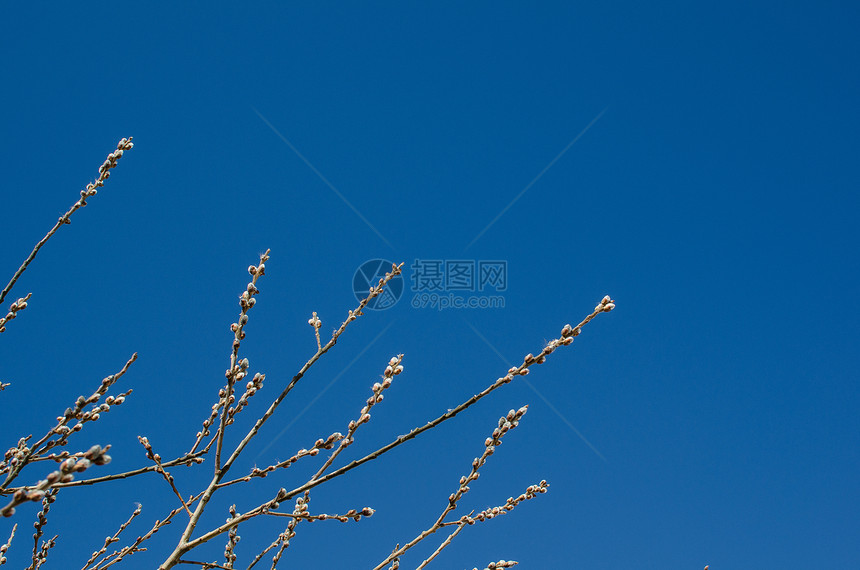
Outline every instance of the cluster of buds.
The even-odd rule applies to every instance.
[[[492,562],[487,565],[483,570],[495,570],[507,568],[511,568],[519,563],[515,561],[510,561],[500,560],[497,562]],[[473,568],[473,570],[478,570],[478,568]]]
[[[93,406],[89,411],[82,411],[82,406],[78,407],[79,403],[85,405],[88,401],[80,397],[76,405],[76,409],[68,408],[63,416],[58,416],[57,419],[60,424],[54,431],[60,434],[67,434],[74,431],[80,431],[82,424],[91,421],[96,421],[100,418],[100,414],[110,411],[111,407],[115,405],[122,405],[130,391],[116,396],[108,396],[103,403]],[[75,419],[80,422],[70,428],[66,424],[67,420]]]
[[[55,546],[57,537],[56,535],[47,541],[43,541],[39,549],[34,558],[33,566],[30,567],[40,568],[45,562],[47,558],[49,551]]]
[[[11,469],[16,467],[28,457],[31,451],[27,444],[28,438],[20,438],[17,445],[18,446],[10,448],[5,452],[4,459],[0,464],[0,473],[8,472]]]
[[[247,269],[253,280],[247,284],[246,289],[240,296],[240,303],[241,313],[238,323],[231,323],[231,329],[234,333],[233,350],[237,352],[241,340],[245,339],[245,334],[243,330],[244,325],[248,322],[247,311],[254,306],[256,302],[254,296],[260,292],[256,286],[256,282],[261,276],[265,275],[265,263],[269,258],[269,249],[266,252],[260,255],[260,262],[257,266],[252,265]]]
[[[308,509],[309,496],[306,492],[306,494],[297,498],[295,507],[293,513],[293,517],[289,522],[284,532],[279,535],[279,539],[284,547],[288,546],[290,541],[295,535],[295,528],[300,520],[306,516]],[[286,489],[281,488],[276,498],[276,501],[285,499],[287,495]],[[275,566],[283,550],[283,547],[273,560],[273,566]],[[278,507],[278,502],[273,502],[273,509]]]
[[[609,295],[605,295],[595,308],[593,314],[586,319],[586,320],[575,327],[571,327],[569,324],[565,325],[561,332],[560,344],[568,345],[573,342],[573,337],[580,335],[582,325],[590,321],[593,316],[602,312],[611,312],[615,307],[615,302],[611,299]]]
[[[615,308],[614,302],[607,294],[595,308],[594,313],[588,317],[581,323],[575,327],[572,327],[568,324],[563,327],[560,337],[549,342],[546,345],[538,355],[530,354],[526,355],[524,359],[523,364],[518,367],[511,367],[505,376],[498,378],[495,384],[496,386],[509,383],[518,375],[529,375],[529,367],[534,364],[541,364],[545,362],[547,356],[556,350],[558,347],[570,345],[573,341],[574,337],[579,335],[581,331],[581,327],[592,319],[597,314],[601,312],[609,312]]]
[[[260,276],[264,275],[265,269],[265,261],[267,261],[269,257],[268,254],[268,249],[267,252],[261,255],[261,263],[257,266],[251,265],[248,269],[249,274],[256,278]]]
[[[111,457],[107,453],[111,445],[104,446],[94,445],[87,452],[69,457],[61,462],[58,469],[50,473],[45,479],[38,482],[35,486],[28,488],[20,488],[13,493],[11,502],[0,510],[2,516],[9,517],[14,515],[16,505],[29,501],[40,501],[46,498],[46,492],[54,485],[58,483],[67,483],[73,481],[75,473],[85,472],[92,465],[105,465],[111,461]]]
[[[367,300],[373,299],[381,293],[385,285],[395,276],[399,275],[401,272],[403,263],[399,264],[401,265],[393,264],[390,272],[386,273],[384,277],[380,278],[376,286],[372,286],[369,288]]]
[[[236,383],[242,381],[246,376],[250,365],[248,358],[244,358],[224,372],[227,379],[227,386],[219,389],[219,403],[215,405],[214,411],[223,405],[226,409],[234,403],[235,399],[235,395],[230,388]],[[229,414],[231,417],[228,421],[228,426],[232,421],[232,415],[236,412],[230,407]],[[241,317],[247,317],[245,314]],[[244,331],[240,334],[244,335]]]
[[[44,493],[42,500],[42,508],[37,517],[37,521],[33,524],[36,531],[33,537],[37,542],[42,533],[42,529],[47,523],[47,515],[51,505],[55,502],[57,490],[55,488]]]
[[[469,483],[479,478],[479,470],[486,462],[489,457],[495,452],[495,448],[501,444],[501,438],[509,431],[517,426],[520,419],[527,413],[528,406],[524,406],[517,410],[510,410],[506,416],[499,418],[498,427],[494,429],[492,436],[485,439],[485,449],[481,457],[475,458],[472,463],[472,467],[471,472],[467,475],[460,478],[458,490],[449,496],[449,507],[453,509],[461,497],[470,490]]]
[[[509,497],[504,505],[490,508],[480,512],[473,516],[465,516],[461,518],[461,522],[464,522],[470,525],[487,520],[489,520],[497,516],[506,514],[511,511],[520,503],[526,500],[535,498],[538,494],[542,494],[548,491],[549,484],[544,479],[538,484],[529,486],[526,491],[517,497]]]
[[[60,470],[67,473],[76,472],[80,473],[86,470],[92,465],[96,465],[101,466],[110,463],[112,457],[106,453],[112,447],[108,445],[103,448],[98,445],[94,445],[88,451],[83,454],[83,458],[71,457],[63,461],[60,466]]]
[[[318,455],[321,450],[326,449],[331,449],[336,443],[345,437],[340,432],[336,432],[324,439],[318,439],[310,450],[305,449],[301,449],[295,454],[286,460],[262,469],[254,467],[249,475],[241,480],[248,481],[253,477],[259,477],[263,478],[267,476],[269,472],[279,468],[287,468],[303,457]]]
[[[381,294],[386,284],[394,277],[401,274],[403,263],[398,264],[392,264],[392,270],[380,278],[376,286],[371,286],[368,291],[368,296],[362,300],[356,310],[349,310],[348,317],[336,334],[340,334],[345,326],[359,317],[363,315],[362,309],[366,306],[369,301]]]
[[[341,522],[347,522],[351,519],[358,522],[363,517],[371,517],[375,512],[375,510],[369,507],[364,507],[362,510],[358,511],[352,508],[343,515],[333,514],[328,514],[310,515],[306,513],[303,516],[299,517],[309,521],[319,520],[321,521],[328,520],[337,520]]]
[[[544,362],[543,355],[536,359],[532,354],[527,354],[524,364],[519,367],[510,367],[505,376],[498,378],[495,384],[498,385],[510,383],[515,377],[520,375],[524,376],[528,375],[530,371],[528,367],[535,362],[540,363]]]
[[[498,426],[493,432],[491,437],[485,440],[485,445],[488,450],[492,449],[501,444],[501,438],[510,430],[518,426],[519,421],[527,411],[528,406],[524,406],[517,410],[511,409],[506,416],[499,419]]]
[[[45,496],[45,491],[40,489],[33,489],[29,490],[25,489],[18,489],[13,493],[12,500],[12,504],[21,504],[29,501],[36,502],[41,501]],[[15,508],[11,505],[4,509],[3,514],[6,517],[11,517],[15,512]]]
[[[234,552],[235,547],[241,538],[238,534],[238,525],[231,527],[228,534],[228,541],[224,553],[227,568],[232,568],[238,556]],[[238,517],[235,504],[229,508],[230,517],[227,522]]]
[[[123,152],[133,148],[133,144],[131,141],[131,136],[128,139],[124,138],[120,140],[115,151],[109,154],[105,161],[99,168],[100,178],[107,179],[109,176],[109,170],[113,168],[117,165],[117,161],[123,156]]]
[[[252,380],[247,383],[245,391],[237,403],[235,407],[230,409],[229,414],[232,422],[232,417],[243,409],[247,405],[249,398],[255,395],[256,392],[263,387],[263,383],[265,379],[265,375],[257,372],[252,379]]]
[[[288,495],[286,489],[280,488],[275,498],[262,508],[262,513],[265,514],[270,510],[277,510],[280,506],[280,502],[286,499]]]
[[[11,304],[8,312],[4,317],[0,318],[0,334],[6,331],[5,324],[17,317],[17,312],[27,308],[27,302],[33,293],[28,293],[24,298],[20,298]]]
[[[535,497],[539,494],[545,494],[548,490],[549,485],[544,479],[538,484],[529,486],[523,494],[515,498],[509,498],[506,504],[506,508],[511,509],[522,501],[531,499]]]
[[[213,404],[209,417],[203,422],[201,431],[197,432],[196,436],[198,441],[207,436],[211,433],[209,428],[211,427],[217,417],[222,404],[221,399],[217,403]]]
[[[143,436],[138,436],[139,441],[145,449],[147,458],[155,462],[160,466],[161,458],[160,454],[155,453],[147,437]]]
[[[86,205],[85,199],[97,194],[97,188],[104,186],[104,182],[109,178],[111,169],[116,167],[118,160],[122,157],[124,152],[133,148],[132,137],[122,139],[118,142],[117,149],[109,154],[104,162],[99,168],[99,177],[92,183],[87,184],[86,189],[81,191],[81,206]],[[68,224],[70,221],[68,214],[59,219],[64,223]]]
[[[203,422],[201,431],[196,433],[197,443],[210,434],[210,428],[217,418],[222,407],[227,415],[226,425],[232,424],[234,415],[240,411],[247,403],[248,399],[261,388],[265,375],[257,374],[246,386],[246,391],[235,408],[229,408],[236,401],[232,388],[235,383],[241,381],[247,374],[249,363],[247,359],[243,359],[226,370],[227,385],[219,390],[219,401],[213,405],[209,417]],[[257,279],[265,274],[265,263],[269,258],[270,249],[260,255],[260,264],[248,266],[248,271],[252,278],[240,296],[240,302],[241,311],[238,321],[230,325],[233,335],[231,363],[235,361],[241,342],[246,336],[244,327],[248,322],[248,312],[256,303],[254,295],[259,293],[256,283]]]
[[[371,417],[370,411],[373,406],[384,399],[383,391],[390,387],[393,381],[393,377],[400,374],[404,368],[401,363],[404,355],[400,354],[391,358],[383,373],[382,382],[377,382],[372,385],[372,395],[366,400],[366,404],[362,409],[357,420],[353,420],[349,423],[347,436],[341,443],[341,447],[346,447],[354,441],[352,436],[361,424],[368,423]]]
[[[251,308],[255,303],[253,296],[259,293],[259,291],[256,287],[253,281],[248,283],[245,291],[240,296],[240,306],[244,312]],[[262,271],[259,268],[264,268],[264,264],[260,264],[258,270],[259,271],[258,275],[263,275]],[[241,323],[242,325],[246,324],[247,320]]]
[[[348,312],[348,316],[345,322],[347,324],[355,320],[360,316],[363,316],[364,313],[362,312],[360,308],[355,310],[351,309]]]
[[[122,405],[132,390],[122,393],[117,396],[107,396],[104,402],[98,405],[98,401],[115,381],[117,377],[113,375],[103,379],[100,389],[88,398],[81,396],[76,400],[74,408],[67,408],[62,416],[56,417],[58,424],[52,430],[54,434],[60,435],[59,439],[48,443],[48,448],[60,445],[64,445],[69,435],[80,431],[85,423],[99,420],[102,414],[111,410],[113,406]],[[84,411],[83,408],[89,404],[94,404],[90,410]],[[75,425],[67,425],[74,420],[76,421]]]
[[[611,299],[609,295],[606,295],[601,301],[595,308],[595,312],[609,312],[615,308],[615,302]]]
[[[57,417],[58,425],[53,429],[53,433],[61,435],[59,439],[48,443],[47,448],[64,445],[69,434],[80,431],[84,423],[98,420],[101,414],[110,410],[113,405],[122,405],[132,390],[127,391],[116,396],[108,396],[102,404],[96,405],[99,401],[108,391],[113,384],[124,374],[127,369],[138,357],[135,352],[120,372],[104,377],[97,391],[87,398],[83,396],[78,397],[73,408],[67,408],[62,415]],[[91,404],[94,406],[91,410],[84,412],[84,407]],[[67,425],[73,420],[78,420],[74,426],[70,427]]]

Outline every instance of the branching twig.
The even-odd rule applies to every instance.
[[[184,509],[181,507],[174,509],[162,520],[156,520],[152,528],[144,536],[138,536],[132,544],[116,551],[102,560],[92,568],[95,570],[103,570],[122,561],[124,557],[139,552],[146,551],[146,548],[141,548],[140,545],[151,537],[163,527],[171,523],[174,516]],[[201,497],[198,494],[187,502],[192,504]]]
[[[234,519],[194,540],[190,538],[206,506],[227,472],[251,440],[256,436],[260,429],[273,414],[288,394],[315,362],[333,347],[348,325],[359,317],[369,301],[378,296],[391,278],[400,274],[403,264],[392,266],[392,270],[379,280],[378,285],[370,288],[368,296],[363,299],[355,310],[349,311],[348,317],[332,335],[331,339],[311,357],[293,378],[240,442],[226,461],[216,470],[211,482],[203,494],[187,526],[174,550],[159,569],[166,570],[176,565],[184,553],[225,532],[243,520],[256,516],[283,500],[282,489],[274,500],[268,502]]]
[[[101,549],[93,553],[91,557],[82,568],[81,570],[86,570],[101,556],[105,553],[109,545],[119,541],[119,537],[122,533],[135,518],[140,515],[143,506],[137,502],[136,508],[126,522],[121,525],[115,534],[106,538],[104,544]]]
[[[399,437],[389,444],[366,456],[328,474],[308,482],[292,491],[280,490],[275,498],[256,507],[193,540],[189,539],[205,506],[220,481],[215,477],[206,490],[177,546],[158,570],[166,570],[173,567],[184,553],[228,531],[237,524],[276,508],[279,503],[301,494],[382,455],[428,430],[457,415],[493,391],[510,382],[518,375],[527,375],[531,366],[545,362],[546,357],[561,346],[571,344],[583,327],[600,313],[611,311],[616,306],[607,295],[584,320],[574,327],[567,325],[562,329],[560,337],[549,342],[537,356],[528,354],[520,366],[511,368],[505,376],[500,378],[483,391],[436,419]],[[250,431],[225,463],[223,469],[227,469],[259,430],[260,426],[273,414],[275,409],[312,364],[334,344],[347,325],[358,316],[370,297],[359,304],[359,311],[350,311],[349,317],[333,335],[332,339],[305,365]],[[380,286],[394,275],[393,271],[380,280]],[[371,288],[371,296],[377,296],[381,288]],[[399,265],[393,268],[399,272]]]
[[[378,286],[370,288],[368,296],[361,301],[356,309],[349,311],[347,319],[333,332],[330,340],[312,356],[292,379],[263,415],[257,421],[253,427],[238,445],[224,465],[224,470],[228,469],[241,453],[250,441],[259,431],[262,426],[274,413],[283,400],[314,364],[337,343],[338,338],[344,332],[348,325],[362,315],[367,303],[381,293],[385,285],[395,276],[401,273],[403,263],[399,265],[393,265],[392,270],[379,280]]]
[[[161,463],[161,456],[154,452],[151,445],[146,437],[138,436],[138,440],[145,448],[147,457],[155,463],[156,471],[162,475],[162,476],[170,486],[176,496],[179,498],[180,502],[186,511],[189,517],[192,515],[191,511],[179,491],[175,485],[173,476],[164,469]]]
[[[382,401],[384,397],[383,392],[391,386],[394,376],[400,374],[404,368],[401,363],[404,355],[400,354],[391,358],[383,373],[383,381],[374,383],[372,387],[372,396],[367,399],[366,404],[360,412],[357,420],[351,421],[348,425],[348,431],[346,437],[341,440],[339,445],[311,479],[311,481],[315,480],[321,476],[331,465],[340,453],[354,442],[354,436],[359,426],[369,421],[371,417],[370,412],[371,408],[376,404]]]
[[[453,540],[468,524],[464,522],[458,522],[457,527],[437,548],[434,552],[417,567],[416,570],[421,570],[427,566],[443,549],[450,545]],[[399,549],[395,548],[395,553]]]
[[[71,434],[80,431],[85,423],[98,420],[102,414],[110,410],[113,405],[122,405],[128,392],[116,397],[108,396],[103,403],[86,412],[82,411],[86,405],[97,403],[107,392],[112,385],[127,372],[130,366],[138,357],[135,352],[120,371],[103,379],[98,389],[88,398],[81,396],[76,400],[74,408],[67,408],[62,416],[57,417],[57,425],[32,446],[25,445],[29,437],[20,440],[17,448],[12,448],[6,452],[4,460],[0,462],[0,473],[7,472],[6,478],[0,486],[0,493],[9,492],[8,486],[28,463],[54,447],[66,445]],[[68,425],[74,420],[78,422],[71,427]]]
[[[452,418],[459,414],[500,387],[512,381],[517,375],[527,375],[531,366],[545,362],[546,356],[552,353],[557,347],[570,345],[581,332],[581,328],[602,312],[609,312],[616,306],[609,296],[605,296],[590,315],[574,327],[567,325],[562,329],[560,337],[548,343],[536,357],[529,353],[520,366],[511,368],[505,376],[500,378],[485,389],[444,414],[422,426],[414,429],[408,433],[400,436],[393,441],[360,459],[353,461],[347,465],[317,479],[309,482],[288,492],[287,497],[294,497],[333,478],[340,476],[353,469],[367,462],[377,458],[408,441]]]
[[[457,490],[449,496],[448,504],[432,526],[421,533],[411,541],[393,552],[372,570],[380,570],[395,558],[401,556],[407,551],[444,526],[445,519],[457,506],[462,496],[470,490],[469,483],[478,479],[479,475],[479,470],[502,442],[502,438],[507,432],[516,427],[527,411],[525,406],[517,410],[510,410],[505,417],[500,418],[498,426],[493,432],[491,437],[485,439],[485,449],[481,456],[473,460],[471,470],[468,475],[461,477]],[[459,530],[439,547],[440,552]],[[429,562],[428,558],[419,568],[423,568]],[[469,524],[464,519],[460,524]]]
[[[384,397],[383,392],[391,386],[394,376],[400,374],[403,370],[402,362],[403,354],[391,358],[383,373],[383,381],[374,383],[372,387],[372,395],[367,400],[365,405],[360,412],[357,420],[349,421],[347,434],[344,438],[338,433],[340,443],[326,461],[310,479],[312,481],[320,477],[332,464],[339,454],[354,442],[354,435],[359,427],[371,419],[370,410],[376,404],[382,401]],[[301,520],[325,520],[326,515],[320,515],[318,519],[307,513],[307,505],[311,498],[307,490],[296,502],[296,509],[293,514],[271,512],[267,513],[275,516],[285,516],[294,518],[276,542],[279,546],[279,550],[273,559],[272,568],[274,570],[284,551],[289,545],[289,541],[295,534],[295,528]],[[344,522],[350,518],[360,520],[362,514],[367,517],[373,514],[374,510],[366,506],[360,513],[351,509],[346,516],[333,515]],[[320,323],[315,312],[311,323],[318,332]]]

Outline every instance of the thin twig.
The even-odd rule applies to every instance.
[[[104,183],[110,175],[109,171],[117,165],[117,161],[123,156],[123,152],[133,148],[132,137],[121,139],[117,145],[117,150],[110,153],[105,161],[99,168],[99,175],[94,182],[87,184],[86,189],[80,192],[80,198],[57,222],[54,226],[36,245],[29,255],[15,273],[10,281],[0,293],[0,303],[2,303],[20,277],[34,259],[41,248],[57,231],[62,225],[69,224],[71,215],[79,209],[87,205],[86,199],[96,195],[98,188],[104,186]]]
[[[201,566],[202,570],[213,569],[228,570],[232,570],[232,567],[224,566],[214,562],[205,562],[186,560],[179,560],[177,564],[185,564]]]
[[[281,533],[278,538],[257,555],[249,565],[246,570],[250,570],[271,550],[277,546],[282,542],[285,533]]]
[[[120,550],[113,553],[98,563],[92,570],[103,570],[122,561],[124,557],[139,552],[146,551],[146,548],[141,548],[140,545],[151,537],[163,527],[171,523],[174,516],[184,509],[181,507],[174,509],[162,520],[156,520],[152,528],[144,536],[138,536],[136,540],[130,545],[125,547]],[[192,504],[199,499],[201,495],[197,495],[189,500],[188,503]]]
[[[322,348],[320,335],[319,330],[322,324],[316,312],[312,312],[312,318],[308,322],[314,329],[315,336],[318,350]]]
[[[443,549],[450,545],[453,540],[465,527],[469,523],[462,522],[458,522],[457,527],[437,548],[434,552],[417,567],[416,570],[421,570],[427,566]]]
[[[469,483],[478,479],[480,468],[484,466],[490,456],[494,454],[496,448],[502,443],[502,439],[508,432],[516,427],[527,411],[527,407],[525,406],[517,410],[510,410],[508,414],[499,420],[498,427],[494,429],[492,436],[485,440],[485,448],[481,456],[472,461],[470,473],[460,479],[458,489],[449,497],[448,504],[433,525],[421,533],[413,540],[393,552],[372,570],[380,570],[395,558],[401,556],[410,549],[444,526],[445,519],[458,505],[459,500],[470,490]],[[464,516],[462,524],[475,524],[467,521]],[[427,560],[421,567],[430,562]]]
[[[157,467],[153,465],[121,473],[88,479],[73,481],[66,483],[59,483],[54,486],[60,488],[80,486],[88,486],[110,481],[125,479],[145,473],[157,471]],[[201,457],[202,452],[197,452],[193,454],[187,454],[173,460],[162,463],[162,467],[170,467],[178,465],[187,465],[193,463],[199,464],[203,461]],[[9,488],[10,492],[16,488]]]
[[[32,558],[32,562],[28,570],[37,568],[45,561],[48,551],[53,545],[55,538],[42,544],[42,548],[39,547],[39,540],[42,536],[44,527],[47,523],[47,516],[51,505],[56,499],[57,489],[51,489],[46,492],[42,501],[42,508],[37,516],[37,522],[33,524],[36,530],[33,536],[34,544]]]
[[[93,553],[91,557],[82,568],[81,570],[87,570],[99,557],[105,553],[109,545],[119,541],[119,537],[122,533],[135,518],[140,515],[142,508],[141,504],[137,503],[136,508],[125,523],[123,523],[115,533],[115,534],[106,538],[104,544],[101,549]]]
[[[0,545],[0,565],[5,564],[6,560],[5,555],[11,545],[13,539],[15,535],[17,528],[17,523],[15,523],[12,529],[8,540],[4,544]]]
[[[174,479],[172,475],[164,469],[161,463],[161,456],[153,451],[152,447],[147,438],[142,436],[138,436],[138,441],[144,446],[148,458],[152,460],[155,464],[156,469],[163,477],[170,486],[176,496],[179,498],[180,502],[190,518],[192,514],[184,499],[174,483]]]

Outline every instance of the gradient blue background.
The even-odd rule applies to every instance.
[[[234,472],[287,457],[355,417],[389,357],[403,352],[405,369],[343,460],[358,457],[468,398],[583,316],[608,292],[619,305],[528,377],[548,402],[598,450],[604,461],[526,384],[516,381],[442,427],[312,494],[311,510],[330,513],[371,505],[378,513],[359,524],[303,523],[284,562],[294,567],[369,568],[434,521],[502,413],[527,403],[531,409],[518,429],[510,433],[461,504],[465,512],[501,503],[543,478],[552,490],[505,517],[466,529],[438,559],[437,568],[473,568],[501,558],[519,560],[521,568],[835,568],[856,565],[860,557],[857,352],[858,282],[858,8],[848,2],[539,4],[481,3],[430,5],[260,4],[244,8],[205,3],[144,8],[118,2],[96,8],[6,6],[2,18],[2,107],[3,235],[0,262],[7,277],[73,200],[120,137],[133,135],[135,145],[97,196],[47,245],[4,304],[32,290],[31,304],[0,338],[1,379],[14,384],[0,395],[3,449],[27,433],[42,434],[79,394],[89,394],[136,350],[141,356],[117,389],[135,388],[130,400],[74,439],[75,449],[110,442],[115,462],[93,476],[147,463],[135,436],[145,433],[164,458],[187,450],[223,379],[246,269],[266,247],[273,251],[241,352],[268,381],[242,420],[252,420],[316,348],[307,319],[317,310],[328,332],[353,308],[352,272],[367,259],[507,259],[509,281],[505,309],[436,311],[399,305],[361,318],[300,384]],[[174,504],[165,481],[152,476],[59,495],[45,533],[61,535],[48,567],[79,567],[140,501],[145,509],[125,540],[143,533]],[[320,463],[311,459],[212,504],[201,529],[222,523],[232,501],[241,511],[303,481]],[[239,568],[283,529],[283,518],[242,526]],[[180,517],[126,566],[153,569],[184,526]],[[19,533],[9,554],[11,566],[26,565],[37,504],[18,509]],[[298,149],[392,245],[387,245],[265,124],[255,109]],[[600,119],[470,248],[468,244],[603,110]],[[173,470],[186,494],[206,481],[207,468]],[[223,560],[221,537],[193,559]],[[414,568],[443,536],[403,560]],[[293,419],[345,368],[347,372],[293,424]],[[33,482],[45,473],[38,465],[25,472]],[[0,541],[13,521],[0,521]]]

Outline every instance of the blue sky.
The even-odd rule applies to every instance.
[[[127,402],[71,441],[80,449],[111,442],[114,461],[101,474],[147,463],[136,436],[145,434],[164,458],[186,451],[223,382],[246,269],[268,247],[272,253],[241,351],[268,380],[243,421],[260,412],[316,348],[307,320],[316,310],[327,333],[354,307],[353,276],[366,260],[406,261],[403,295],[395,306],[359,319],[291,395],[236,471],[285,458],[334,431],[346,431],[390,357],[403,352],[405,368],[343,459],[355,459],[462,402],[590,312],[606,293],[618,307],[588,325],[576,342],[533,370],[528,384],[517,380],[441,427],[315,492],[310,510],[329,513],[372,505],[377,514],[359,523],[301,525],[285,562],[296,566],[370,568],[434,521],[502,414],[529,403],[529,412],[494,455],[461,504],[465,511],[493,506],[545,478],[551,491],[499,519],[467,528],[438,559],[437,568],[473,568],[501,558],[521,561],[519,568],[801,568],[849,566],[860,558],[857,353],[858,281],[858,10],[848,3],[575,3],[481,3],[433,5],[263,3],[250,8],[219,5],[6,8],[2,24],[4,232],[0,261],[8,277],[74,199],[121,136],[136,142],[99,195],[48,243],[5,303],[32,291],[30,305],[2,336],[2,445],[51,428],[54,417],[138,351],[140,357],[117,388],[135,390]],[[140,501],[144,512],[127,533],[137,537],[174,505],[166,482],[151,476],[59,495],[45,533],[61,535],[48,564],[79,567]],[[417,260],[506,261],[503,309],[415,309],[411,265]],[[309,460],[213,505],[204,527],[221,524],[232,501],[240,511],[305,480],[320,463]],[[236,550],[244,563],[284,529],[281,518],[248,525]],[[27,560],[37,505],[20,507],[10,564]],[[181,529],[174,523],[126,567],[155,568]],[[177,483],[187,494],[206,481],[209,467],[175,471]],[[224,541],[219,537],[197,559],[220,559]],[[438,541],[403,559],[415,568]],[[0,521],[0,542],[13,521]]]

